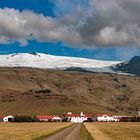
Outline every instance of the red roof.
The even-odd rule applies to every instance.
[[[1,120],[2,119],[7,116],[0,116]]]
[[[107,116],[112,117],[114,115],[110,114],[96,114],[97,117]]]
[[[67,114],[64,116],[69,117],[86,117],[91,118],[93,116],[90,114],[86,114],[82,115],[78,114]]]
[[[37,115],[39,116],[35,116],[39,119],[53,119],[54,117],[58,117],[60,116],[51,115]],[[60,117],[60,118],[61,118],[62,117]]]

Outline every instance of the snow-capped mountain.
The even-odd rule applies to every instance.
[[[100,72],[113,72],[113,70],[111,68],[111,67],[120,63],[122,62],[118,61],[105,61],[90,59],[82,58],[72,57],[56,56],[47,54],[39,53],[16,53],[18,54],[0,55],[0,67],[28,67],[46,69],[60,69],[65,70],[68,68],[81,68],[89,71]]]
[[[140,76],[140,56],[136,56],[134,57],[129,61],[125,62],[115,65],[115,67],[113,67],[113,70],[117,72],[118,74],[119,71],[123,73],[128,73],[133,74],[139,76]]]

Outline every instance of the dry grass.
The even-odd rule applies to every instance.
[[[140,138],[140,123],[122,123],[118,122],[120,123],[85,123],[86,126],[89,131],[92,135],[95,140],[139,140]]]
[[[72,124],[70,123],[0,123],[0,140],[30,140],[40,137],[49,135],[49,134],[59,130]]]
[[[83,124],[82,124],[80,132],[80,140],[94,140],[89,132]]]
[[[118,75],[114,74],[108,74],[86,73],[70,72],[47,70],[36,69],[28,68],[0,68],[0,115],[5,115],[9,114],[16,115],[30,115],[34,116],[40,114],[55,114],[57,115],[62,114],[65,112],[73,112],[78,113],[82,111],[86,113],[109,113],[126,114],[137,114],[136,110],[140,110],[140,101],[139,103],[140,95],[140,77],[135,77]],[[35,93],[29,91],[38,91],[43,89],[47,89],[52,91],[49,94],[45,93]]]

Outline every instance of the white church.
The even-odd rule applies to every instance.
[[[68,120],[69,121],[75,123],[81,123],[85,121],[87,121],[87,120],[92,118],[92,115],[90,114],[85,114],[82,112],[79,114],[72,114],[71,112],[67,112],[69,113],[65,114],[65,116]]]

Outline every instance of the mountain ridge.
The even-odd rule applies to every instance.
[[[134,74],[138,76],[140,76],[140,56],[136,56],[134,57],[131,59],[129,59],[131,60],[123,63],[121,63],[116,65],[114,69],[114,71],[118,72],[119,71],[126,73],[129,73]]]

